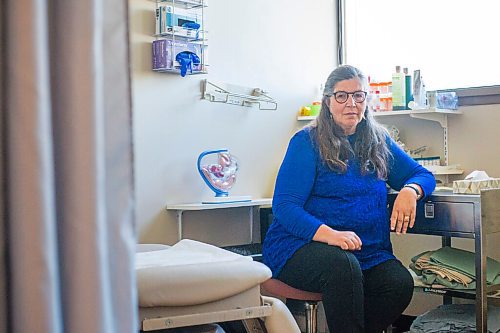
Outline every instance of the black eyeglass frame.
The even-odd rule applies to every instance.
[[[354,97],[354,95],[359,93],[363,93],[363,97],[364,96],[362,100],[356,100],[356,98],[354,98],[354,100],[356,103],[363,103],[366,99],[368,93],[365,91],[357,91],[351,92],[341,91],[337,91],[337,92],[330,94],[325,95],[328,97],[329,97],[333,96],[336,101],[341,104],[346,103],[349,98],[349,95],[352,95]],[[337,95],[337,94],[342,93],[346,94],[346,98],[344,101],[340,100],[338,100]]]

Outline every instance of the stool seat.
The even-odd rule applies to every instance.
[[[306,301],[315,301],[317,302],[322,300],[322,293],[309,292],[292,287],[285,283],[277,279],[269,279],[261,284],[261,289],[272,296],[279,297],[283,297],[289,299],[299,300]]]
[[[270,296],[281,298],[303,301],[305,305],[306,333],[317,333],[317,303],[322,300],[322,294],[320,293],[310,292],[295,288],[277,279],[271,278],[261,283],[261,292]]]

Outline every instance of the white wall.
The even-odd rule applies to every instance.
[[[500,105],[485,105],[483,106],[477,106],[461,107],[463,114],[459,116],[449,119],[450,132],[449,134],[450,144],[449,154],[453,163],[460,163],[467,173],[477,169],[485,170],[491,177],[500,177],[500,159],[498,154],[500,147],[499,122],[500,124]]]
[[[254,197],[271,197],[275,176],[290,137],[298,127],[296,115],[301,105],[310,103],[316,94],[318,86],[335,66],[335,9],[333,0],[299,1],[236,0],[232,1],[212,0],[206,10],[205,21],[209,31],[209,74],[184,77],[151,71],[151,45],[154,28],[154,2],[145,0],[130,0],[130,21],[134,125],[134,140],[138,241],[147,242],[174,243],[176,239],[177,227],[173,213],[164,211],[165,203],[196,202],[213,195],[197,173],[196,160],[200,152],[210,149],[227,147],[239,160],[240,168],[237,183],[231,191],[231,195],[250,195]],[[268,90],[278,103],[277,111],[268,111],[209,102],[201,99],[200,81],[206,79],[249,87],[258,87]],[[204,214],[201,223],[199,215],[186,213],[185,236],[215,243],[235,243],[248,237],[244,222],[236,228],[228,240],[224,231],[234,228],[236,221],[247,215],[247,209],[230,212]]]
[[[299,106],[310,103],[315,94],[318,84],[324,81],[335,64],[335,8],[332,0],[317,0],[313,2],[276,0],[233,1],[211,0],[206,11],[206,21],[210,33],[209,48],[210,74],[182,78],[175,75],[151,72],[151,45],[154,26],[153,14],[154,2],[146,0],[130,0],[130,22],[134,119],[134,141],[138,242],[155,242],[171,244],[176,241],[177,227],[174,213],[163,211],[166,203],[199,201],[212,195],[197,173],[195,165],[198,154],[207,149],[226,147],[239,158],[241,168],[232,195],[272,196],[276,173],[291,135],[303,124],[295,120]],[[450,163],[460,163],[466,174],[475,169],[483,169],[493,176],[500,177],[500,163],[497,155],[500,139],[497,126],[500,122],[499,106],[460,107],[464,114],[449,117],[449,149]],[[186,213],[185,236],[222,245],[247,241],[247,209],[235,209],[221,212],[201,213]],[[269,111],[212,103],[200,99],[200,83],[204,78],[250,87],[259,87],[269,90],[278,103],[278,111]],[[396,117],[390,119],[401,131],[402,139],[413,147],[425,144],[431,148],[428,154],[442,154],[442,131],[437,123],[414,119]],[[406,265],[412,256],[425,250],[440,247],[440,238],[415,235],[393,236],[394,250]],[[417,314],[438,304],[442,299],[416,294],[409,313]],[[492,251],[500,238],[496,235],[489,238],[488,250],[499,260],[498,250]],[[472,250],[472,241],[455,240],[453,243]]]

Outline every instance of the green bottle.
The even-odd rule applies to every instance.
[[[414,100],[413,99],[412,90],[412,83],[411,76],[408,72],[408,68],[404,68],[403,71],[405,75],[405,108],[408,109],[409,109],[408,105],[410,101]]]
[[[406,109],[405,82],[405,75],[401,71],[401,67],[396,65],[396,72],[392,74],[392,90],[393,106],[393,110],[397,111],[398,110],[404,110]]]

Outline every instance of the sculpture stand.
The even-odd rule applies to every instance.
[[[249,196],[218,196],[220,197],[215,197],[208,199],[203,200],[201,204],[220,204],[231,203],[244,202],[251,201],[253,197]]]

